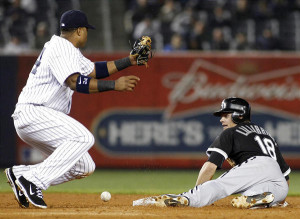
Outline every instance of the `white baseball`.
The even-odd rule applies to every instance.
[[[109,201],[111,198],[111,194],[107,191],[105,191],[101,193],[101,200],[103,200],[105,202]]]

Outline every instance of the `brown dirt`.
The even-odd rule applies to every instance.
[[[231,206],[230,202],[233,197],[229,197],[218,201],[213,205],[201,208],[192,208],[188,207],[178,208],[170,208],[148,207],[141,206],[135,207],[132,206],[132,201],[140,198],[147,197],[144,195],[119,195],[113,194],[112,199],[108,202],[102,202],[98,194],[82,194],[54,193],[44,194],[44,198],[48,205],[48,209],[38,209],[31,206],[27,209],[20,208],[14,198],[13,193],[0,193],[1,200],[0,203],[0,218],[21,218],[25,219],[30,218],[73,218],[77,219],[94,218],[120,218],[124,219],[141,218],[199,218],[203,219],[224,218],[236,219],[237,218],[252,218],[250,219],[263,218],[297,218],[300,214],[300,197],[288,197],[287,200],[290,204],[287,208],[258,209],[260,210],[236,209]]]

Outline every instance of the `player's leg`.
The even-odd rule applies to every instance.
[[[21,139],[27,143],[44,151],[49,151],[50,154],[45,160],[22,174],[24,176],[16,180],[20,184],[24,183],[24,187],[36,186],[37,190],[36,194],[42,194],[38,189],[46,189],[50,186],[51,182],[60,177],[70,170],[79,160],[92,146],[94,143],[94,137],[84,126],[72,118],[64,114],[45,107],[38,107],[27,105],[20,111],[18,116],[14,119],[16,130]]]
[[[36,165],[17,165],[6,169],[5,172],[7,179],[10,184],[15,195],[17,201],[20,207],[24,208],[28,208],[29,207],[29,203],[24,194],[18,187],[15,181],[21,176],[26,172],[34,169],[39,164],[34,164]],[[47,157],[53,152],[54,148],[44,147],[39,147],[38,149]]]
[[[252,190],[251,195],[256,195],[261,194],[265,192],[270,192],[277,196],[276,199],[281,199],[281,196],[277,190],[281,190],[284,194],[287,190],[287,185],[278,165],[274,159],[266,157],[257,157],[254,159],[250,159],[246,162],[239,166],[235,167],[215,180],[209,181],[201,185],[196,187],[188,192],[184,193],[190,200],[190,206],[197,207],[201,207],[212,203],[218,200],[233,194],[241,193],[247,191],[257,185],[262,184],[264,181],[268,187],[261,188],[260,190]]]
[[[232,204],[234,207],[238,207],[242,208],[249,205],[247,204],[250,202],[258,202],[258,200],[262,200],[262,204],[261,202],[262,207],[276,206],[277,205],[283,201],[284,201],[288,193],[288,186],[285,179],[279,178],[277,181],[265,182],[254,185],[250,188],[244,192],[243,192],[241,196],[237,197],[232,200]],[[270,204],[271,205],[264,205],[264,202],[267,203],[268,199],[272,200]],[[255,206],[260,207],[259,203]],[[245,200],[248,199],[248,202]],[[265,198],[262,196],[266,196]]]
[[[32,172],[39,164],[38,162],[37,164],[25,165],[16,165],[12,167],[12,170],[17,179],[18,178],[24,174],[26,172],[31,170]],[[35,147],[37,149],[44,154],[46,158],[53,152],[55,148],[52,147],[42,148],[40,146],[37,148]],[[25,142],[29,145],[33,147],[34,147],[34,145],[34,143]]]
[[[80,179],[86,177],[94,172],[95,166],[95,164],[91,157],[88,153],[85,153],[75,165],[75,166],[70,169],[70,170],[60,177],[51,182],[51,185],[55,185],[70,181],[76,179]],[[24,172],[35,169],[37,165],[38,164],[34,165],[21,165],[15,166],[12,168],[7,168],[5,171],[7,177],[15,195],[17,201],[20,207],[24,208],[28,208],[29,207],[29,203],[25,197],[25,196],[22,191],[19,191],[15,182],[16,178],[19,178]]]
[[[84,178],[90,175],[94,172],[95,168],[95,163],[87,151],[71,169],[61,176],[53,181],[50,185],[56,185],[76,179],[79,179]],[[34,164],[36,165],[21,165],[13,166],[12,169],[16,178],[18,178],[27,171],[31,170],[34,171],[38,164]]]
[[[251,194],[253,195],[257,195],[261,192],[273,192],[277,195],[275,189],[280,189],[285,191],[287,184],[284,180],[285,180],[276,161],[271,158],[265,157],[255,157],[257,158],[252,158],[245,162],[231,169],[215,180],[211,180],[197,186],[190,190],[179,195],[185,199],[178,200],[178,196],[175,197],[166,195],[160,196],[161,199],[154,198],[139,200],[139,205],[156,205],[157,202],[159,206],[163,205],[168,206],[168,203],[176,203],[183,204],[188,203],[189,206],[194,207],[201,207],[209,205],[220,199],[224,198],[230,195],[243,192],[248,190],[254,186],[262,183],[263,182],[267,182],[271,185],[281,182],[277,188],[271,186],[265,191],[261,190]],[[142,201],[146,200],[146,204]]]
[[[241,182],[241,179],[238,177],[248,174],[245,172],[251,170],[251,167],[248,165],[240,165],[242,166],[237,166],[233,168],[227,172],[217,179],[208,181],[191,189],[187,192],[181,194],[174,198],[173,197],[173,193],[171,196],[168,194],[156,197],[152,197],[138,200],[133,204],[138,205],[149,205],[164,206],[168,206],[168,203],[174,203],[179,201],[177,197],[180,196],[187,200],[188,205],[192,207],[201,207],[209,205],[220,199],[224,198],[242,189],[246,189],[246,182]],[[254,177],[250,175],[246,178],[250,181]]]
[[[39,107],[29,106],[21,113],[26,114],[30,114],[30,119],[25,114],[21,118],[23,121],[19,122],[15,120],[15,124],[17,132],[21,139],[32,146],[33,146],[44,151],[49,151],[50,155],[42,162],[36,165],[28,171],[22,174],[26,179],[31,181],[41,189],[46,190],[52,182],[70,170],[79,160],[94,144],[94,136],[83,125],[74,119],[64,114],[45,107]],[[26,121],[24,121],[24,117],[26,117]]]
[[[54,185],[62,184],[62,183],[76,179],[79,179],[84,178],[90,175],[94,172],[95,168],[95,164],[93,160],[89,154],[87,153],[85,153],[80,159],[70,170],[60,177],[51,182],[51,186]]]

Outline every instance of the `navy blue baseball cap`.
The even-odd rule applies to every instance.
[[[79,10],[70,10],[63,13],[60,20],[60,28],[62,29],[77,28],[81,27],[85,27],[89,29],[95,29],[95,27],[89,24],[86,16],[85,13]]]

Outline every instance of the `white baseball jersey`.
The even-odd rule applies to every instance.
[[[24,176],[29,181],[33,183],[38,187],[45,190],[50,186],[85,177],[91,174],[95,170],[95,165],[88,151],[94,145],[94,137],[90,131],[79,122],[67,115],[70,111],[73,91],[65,84],[65,80],[74,73],[79,73],[83,75],[89,75],[93,70],[95,64],[83,56],[78,48],[74,47],[72,43],[65,39],[54,35],[49,42],[46,43],[43,49],[31,71],[26,85],[23,89],[19,97],[17,106],[13,115],[14,123],[18,136],[29,145],[38,149],[48,157],[43,162],[33,165],[18,165],[13,167],[13,171],[16,177]]]
[[[19,104],[29,103],[46,106],[48,107],[68,114],[70,111],[73,92],[70,88],[65,85],[65,80],[72,74],[77,72],[83,75],[89,75],[93,70],[95,64],[83,56],[78,48],[74,47],[72,43],[65,39],[55,35],[53,35],[50,41],[46,43],[41,53],[31,71],[26,85],[23,89],[19,97],[18,102]]]

